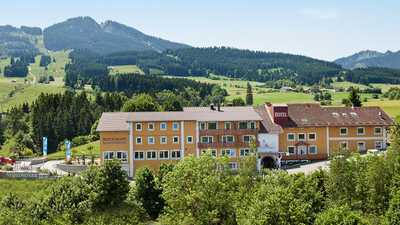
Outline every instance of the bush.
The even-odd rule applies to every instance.
[[[315,225],[358,225],[369,224],[364,220],[363,220],[360,214],[360,213],[352,211],[349,207],[345,206],[335,206],[337,207],[332,207],[319,214],[315,222]]]
[[[0,167],[2,169],[0,170],[7,171],[12,171],[13,169],[13,167],[12,166],[7,164],[8,165],[4,165]]]
[[[72,140],[72,142],[74,146],[78,146],[86,144],[92,141],[92,137],[90,136],[76,136],[78,137],[74,137]]]

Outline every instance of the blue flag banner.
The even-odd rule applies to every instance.
[[[42,148],[43,151],[43,156],[47,156],[47,147],[48,141],[47,137],[43,137],[43,147],[42,145],[43,149]]]
[[[66,151],[66,158],[68,162],[71,158],[71,142],[68,140],[65,141]]]

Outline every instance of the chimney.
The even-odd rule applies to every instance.
[[[285,104],[273,105],[269,103],[269,106],[267,103],[266,106],[268,111],[273,119],[273,122],[277,124],[282,125],[286,124],[289,120],[288,113],[288,106]]]

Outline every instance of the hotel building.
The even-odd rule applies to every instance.
[[[385,149],[387,141],[387,129],[394,121],[383,111],[377,107],[363,107],[359,108],[339,107],[322,107],[318,104],[282,104],[278,105],[266,104],[258,107],[222,107],[218,109],[211,107],[188,107],[178,112],[161,112],[103,113],[97,129],[100,133],[100,142],[101,160],[117,159],[121,160],[123,167],[128,173],[132,177],[137,169],[144,166],[157,170],[162,163],[174,163],[189,155],[199,156],[202,152],[209,150],[214,157],[227,156],[230,160],[229,166],[233,169],[237,169],[240,157],[249,154],[251,142],[257,147],[259,167],[272,167],[279,166],[281,160],[321,160],[326,159],[334,152],[342,148],[363,152],[369,149]]]

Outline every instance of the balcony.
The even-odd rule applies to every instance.
[[[198,143],[198,147],[201,149],[212,149],[229,148],[246,148],[250,147],[250,143],[239,141],[241,142],[224,143],[220,142],[206,143]],[[259,145],[259,143],[257,140],[256,142],[256,147],[260,146]]]
[[[258,131],[257,129],[215,129],[213,130],[200,130],[199,132],[200,136],[213,136],[230,135],[238,136],[243,135],[257,135]]]

